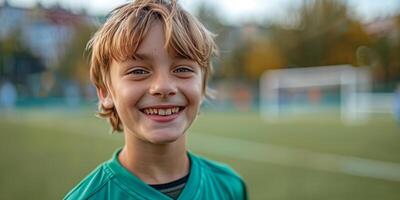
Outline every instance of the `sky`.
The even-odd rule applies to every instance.
[[[304,0],[217,0],[178,0],[181,2],[182,6],[192,12],[195,10],[196,6],[202,2],[206,1],[215,7],[216,9],[228,23],[244,22],[250,20],[256,20],[265,19],[273,21],[279,21],[284,19],[290,9],[298,6]],[[51,5],[57,3],[71,9],[80,9],[85,8],[90,14],[105,14],[113,8],[126,2],[126,0],[113,0],[111,1],[103,0],[24,0],[7,0],[10,4],[27,7],[35,4],[39,1],[44,5]],[[354,15],[360,17],[362,20],[367,22],[372,20],[379,16],[388,16],[400,12],[400,0],[345,0],[355,11]],[[5,0],[0,0],[1,2]]]

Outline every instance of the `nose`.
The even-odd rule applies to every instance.
[[[172,79],[168,74],[159,74],[153,77],[155,78],[152,81],[151,86],[149,90],[150,94],[154,96],[165,98],[176,95],[177,91],[177,89],[175,83]]]

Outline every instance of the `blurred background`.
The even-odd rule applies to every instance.
[[[180,0],[181,4],[203,22],[207,28],[217,34],[216,40],[220,48],[220,57],[213,59],[215,72],[209,86],[217,91],[215,99],[205,102],[201,114],[189,132],[189,147],[194,152],[227,163],[237,170],[247,182],[250,199],[400,199],[400,0],[375,1],[371,0],[252,0],[242,1]],[[90,84],[88,61],[85,45],[96,29],[106,20],[107,12],[127,1],[27,0],[2,0],[0,4],[0,156],[0,199],[61,199],[68,191],[101,162],[110,158],[113,151],[123,144],[121,134],[111,134],[108,123],[95,117],[97,99],[95,88]]]

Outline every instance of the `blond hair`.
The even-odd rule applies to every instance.
[[[211,60],[212,56],[217,54],[217,48],[214,39],[214,35],[209,31],[194,17],[189,13],[180,7],[175,0],[137,0],[125,4],[113,10],[104,24],[94,35],[88,43],[87,49],[91,50],[90,59],[90,79],[98,90],[107,91],[107,83],[109,83],[109,76],[110,66],[113,60],[118,61],[123,61],[132,57],[145,37],[153,22],[158,20],[162,22],[165,36],[165,47],[182,57],[196,61],[201,67],[204,73],[203,86],[203,93],[208,97],[207,81],[212,72],[212,65]],[[106,108],[99,102],[98,109],[98,116],[108,119],[112,127],[112,131],[123,131],[123,126],[115,108]]]

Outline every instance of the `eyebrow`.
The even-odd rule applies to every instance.
[[[175,59],[191,60],[188,56],[184,56],[179,54],[177,54],[173,56]]]
[[[151,60],[152,58],[152,56],[147,54],[135,53],[131,56],[134,60]]]
[[[130,57],[133,58],[135,60],[141,60],[139,61],[148,60],[152,60],[153,56],[148,54],[142,53],[135,53]],[[173,55],[174,60],[175,59],[186,60],[193,60],[188,57],[180,55],[181,54],[175,54],[177,55]]]

